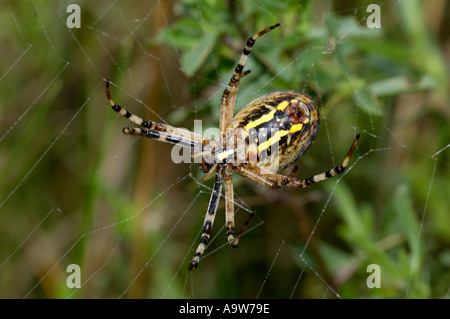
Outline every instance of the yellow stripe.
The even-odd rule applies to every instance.
[[[303,126],[303,124],[301,123],[293,125],[292,125],[289,131],[290,133],[294,133],[301,130]]]
[[[277,105],[277,110],[279,110],[284,111],[284,110],[288,105],[292,103],[293,104],[297,104],[299,102],[298,99],[294,99],[290,101],[284,101]]]
[[[289,133],[287,130],[280,130],[276,132],[274,136],[273,136],[263,143],[258,146],[258,152],[261,152],[269,147],[275,143],[280,141],[281,138]]]
[[[244,128],[247,130],[255,127],[269,121],[273,119],[275,112],[278,110],[284,111],[287,106],[291,103],[298,103],[298,99],[293,99],[295,100],[288,101],[284,101],[278,104],[276,108],[268,113],[253,121],[248,123]],[[267,104],[266,107],[268,107]]]
[[[291,102],[286,101],[284,101],[280,103],[277,106],[277,110],[279,110],[283,111],[290,103]]]
[[[275,109],[273,110],[267,114],[266,114],[255,120],[248,123],[244,128],[246,130],[250,130],[248,129],[253,128],[259,125],[269,121],[272,120],[276,111]]]
[[[302,129],[303,125],[308,123],[309,121],[309,119],[307,118],[301,123],[300,123],[292,125],[289,131],[290,133],[294,133],[300,131]]]

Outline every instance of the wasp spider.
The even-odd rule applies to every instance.
[[[250,73],[250,70],[243,71],[247,59],[257,39],[280,24],[275,24],[256,34],[248,39],[229,83],[222,94],[220,110],[219,140],[207,138],[199,134],[164,124],[144,120],[121,107],[113,101],[109,88],[109,81],[106,81],[106,93],[113,110],[141,127],[139,128],[124,127],[123,133],[146,137],[168,143],[181,145],[192,149],[192,158],[199,159],[201,169],[206,173],[205,180],[215,175],[215,181],[204,221],[201,239],[188,269],[193,270],[197,267],[209,240],[223,186],[225,187],[225,204],[226,232],[227,242],[235,248],[254,214],[250,214],[239,233],[235,236],[234,213],[234,199],[232,175],[236,172],[270,188],[290,187],[295,188],[302,188],[340,174],[345,170],[359,138],[358,134],[341,165],[327,171],[302,180],[294,178],[297,169],[296,165],[289,176],[279,175],[277,171],[290,166],[307,150],[315,138],[319,127],[320,117],[318,109],[310,97],[305,94],[293,91],[279,91],[257,98],[246,106],[233,117],[236,97],[241,78]],[[276,170],[272,168],[276,157]]]

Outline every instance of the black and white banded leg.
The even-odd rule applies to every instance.
[[[201,238],[200,243],[197,248],[188,270],[193,270],[197,267],[202,256],[208,243],[210,236],[216,213],[222,190],[222,177],[218,174],[216,177],[215,182],[204,221],[203,228],[203,232]]]
[[[273,29],[277,28],[281,24],[277,23],[259,32],[248,39],[244,48],[242,52],[241,56],[232,76],[229,83],[225,89],[222,95],[221,102],[220,125],[220,131],[225,135],[227,128],[232,126],[232,124],[234,113],[234,107],[238,88],[240,79],[244,76],[251,72],[248,70],[243,72],[247,59],[250,54],[255,43],[257,39],[266,33]]]
[[[140,117],[128,111],[124,108],[113,101],[110,92],[110,84],[109,80],[106,80],[106,94],[112,109],[120,115],[143,128],[133,128],[125,127],[122,131],[126,134],[143,136],[164,142],[175,144],[181,144],[187,147],[192,147],[196,145],[209,145],[213,148],[219,147],[218,141],[208,139],[199,134],[180,128],[161,123],[144,120]],[[198,149],[202,151],[202,148]]]

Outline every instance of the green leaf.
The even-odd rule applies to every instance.
[[[352,79],[353,86],[354,90],[353,98],[356,104],[356,106],[364,112],[371,115],[380,116],[384,113],[375,95],[364,82],[366,81],[356,80]]]
[[[416,83],[412,83],[407,77],[402,75],[398,75],[390,78],[385,79],[375,82],[370,85],[370,91],[377,96],[391,96],[400,94],[408,92],[412,92],[422,90],[426,90],[436,88],[437,84],[434,79],[426,75],[420,78],[420,80]]]
[[[181,59],[181,63],[183,71],[189,76],[193,75],[204,63],[207,57],[210,55],[215,42],[216,42],[216,34],[212,33],[205,33],[201,39],[196,42],[194,46],[184,52]]]

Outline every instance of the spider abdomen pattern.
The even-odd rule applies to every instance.
[[[246,157],[249,164],[253,163],[262,168],[270,166],[276,167],[275,171],[291,166],[310,146],[316,137],[319,127],[320,115],[317,107],[308,95],[294,91],[278,91],[259,97],[251,102],[235,115],[233,127],[237,141],[245,141]],[[276,166],[272,166],[275,158],[277,162]]]

